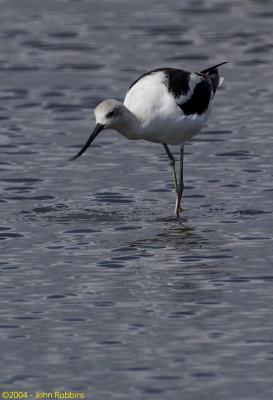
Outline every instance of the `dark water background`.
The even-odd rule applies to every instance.
[[[51,391],[56,390],[84,391],[90,399],[253,400],[270,399],[273,395],[273,324],[272,185],[273,19],[273,2],[238,0],[98,1],[2,0],[0,18],[0,188],[1,195],[0,254],[1,278],[0,282],[1,390]],[[174,197],[169,166],[161,145],[127,141],[114,132],[103,133],[85,155],[72,164],[66,161],[84,142],[94,124],[92,108],[106,97],[122,99],[129,85],[140,74],[155,67],[170,66],[197,71],[221,61],[230,61],[221,71],[225,76],[224,86],[217,94],[210,122],[201,134],[186,146],[184,211],[180,220],[173,219]]]

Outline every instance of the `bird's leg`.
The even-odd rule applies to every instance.
[[[179,184],[177,190],[177,195],[175,209],[175,213],[178,218],[179,216],[180,210],[181,210],[180,206],[182,195],[184,188],[183,172],[184,172],[183,164],[184,156],[184,146],[182,145],[180,149],[180,179]]]
[[[170,163],[171,168],[172,166],[173,176],[174,183],[176,194],[178,191],[177,179],[176,175],[175,164],[175,160],[170,150],[167,145],[168,144],[163,143],[164,148],[168,156]]]

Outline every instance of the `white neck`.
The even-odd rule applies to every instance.
[[[123,105],[123,113],[122,123],[116,126],[115,128],[118,132],[124,136],[129,139],[140,139],[141,137],[141,124],[137,117],[127,108]]]

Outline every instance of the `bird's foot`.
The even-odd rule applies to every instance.
[[[175,214],[178,219],[180,215],[180,212],[182,212],[182,207],[181,206],[177,207],[176,205],[175,210]]]

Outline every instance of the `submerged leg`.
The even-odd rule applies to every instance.
[[[180,210],[181,210],[180,206],[182,195],[184,188],[184,181],[183,177],[184,169],[183,165],[184,157],[184,146],[182,145],[180,149],[180,179],[179,184],[177,190],[177,195],[175,209],[175,213],[178,218],[179,216]]]
[[[175,160],[170,150],[167,145],[168,144],[163,143],[164,148],[168,156],[170,163],[171,168],[172,166],[173,177],[175,189],[176,192],[176,194],[178,189],[177,180],[175,166]]]

